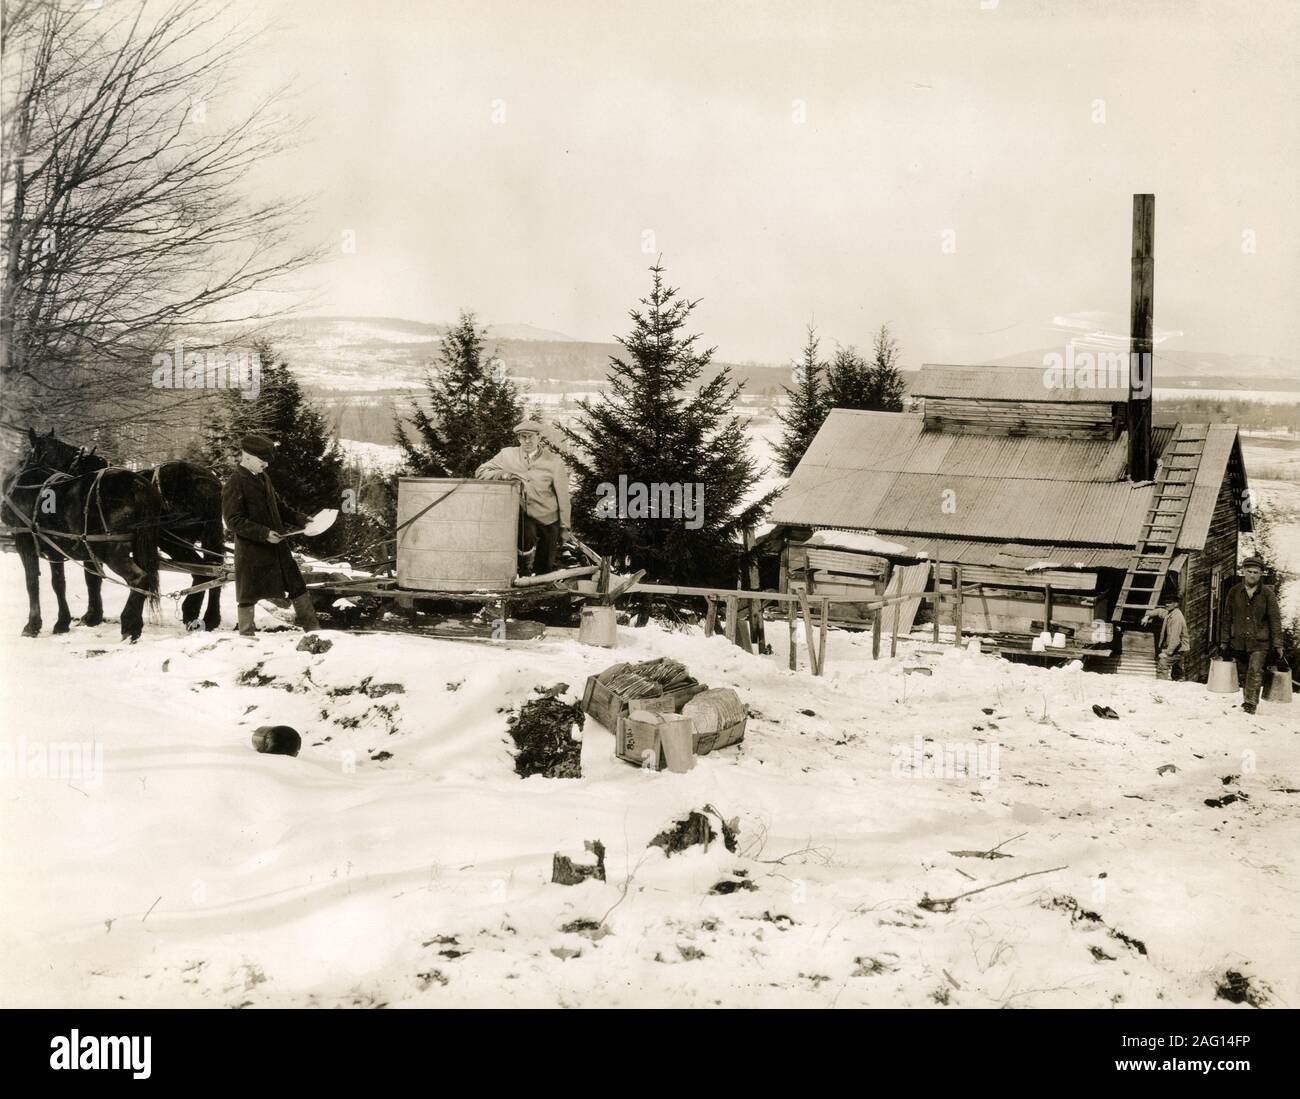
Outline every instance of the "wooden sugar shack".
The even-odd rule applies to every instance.
[[[946,594],[926,604],[964,633],[980,635],[987,649],[1045,660],[1082,658],[1089,667],[1154,675],[1154,629],[1141,621],[1171,591],[1180,594],[1189,629],[1188,677],[1203,678],[1215,639],[1220,603],[1235,574],[1239,532],[1251,529],[1248,485],[1236,426],[1181,423],[1153,426],[1150,369],[1153,200],[1140,194],[1134,204],[1132,352],[1120,379],[1096,373],[1087,384],[1051,385],[1045,368],[926,365],[911,392],[920,408],[902,413],[832,410],[772,511],[781,547],[782,590],[843,594],[922,591]],[[845,625],[866,625],[881,611],[837,603],[830,612]],[[920,599],[899,604],[899,632],[910,631]]]

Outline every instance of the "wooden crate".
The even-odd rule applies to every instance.
[[[646,752],[657,762],[659,755],[658,739],[653,726],[643,726],[629,720],[629,714],[625,713],[619,718],[615,736],[615,753],[618,758],[638,766],[645,766]],[[692,752],[698,756],[704,756],[715,750],[725,748],[738,743],[743,739],[747,725],[747,717],[712,733],[704,734],[692,731]],[[639,700],[665,704],[642,708],[665,712],[670,712],[665,699]]]
[[[632,699],[626,699],[598,681],[597,676],[589,676],[585,687],[582,706],[583,710],[607,729],[617,735],[621,718],[633,707],[663,712],[680,712],[682,708],[691,698],[707,689],[707,685],[698,683],[656,696]]]
[[[728,747],[740,742],[743,738],[747,727],[747,716],[737,722],[727,725],[715,732],[706,734],[696,733],[694,738],[693,745],[695,754],[701,756],[709,754],[713,750]]]

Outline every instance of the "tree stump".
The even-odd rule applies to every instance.
[[[553,854],[552,883],[564,885],[576,885],[591,879],[605,881],[605,847],[601,841],[585,841],[585,850],[595,855],[595,863],[578,861],[559,853]]]

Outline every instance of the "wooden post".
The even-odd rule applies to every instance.
[[[735,645],[737,639],[738,603],[738,598],[734,596],[728,596],[726,600],[726,620],[725,627],[727,639]]]
[[[817,650],[815,644],[810,606],[808,595],[805,593],[800,596],[800,603],[805,631],[805,637],[810,659],[811,671],[814,676],[820,675],[820,670],[818,666]]]
[[[1130,376],[1127,409],[1128,453],[1128,476],[1131,481],[1148,481],[1153,475],[1151,431],[1152,423],[1152,397],[1154,253],[1154,194],[1134,194],[1132,212],[1131,284],[1130,301]]]
[[[716,633],[717,611],[717,601],[711,598],[706,598],[706,603],[707,607],[704,632],[706,637],[711,637]]]
[[[821,605],[821,613],[819,643],[818,664],[817,675],[824,675],[825,666],[828,624],[828,602],[823,598]]]
[[[749,623],[747,617],[738,615],[736,639],[736,645],[752,655],[753,651]]]
[[[1050,583],[1044,586],[1044,628],[1049,634],[1052,630],[1052,589]]]
[[[932,562],[934,595],[933,610],[933,642],[937,644],[940,638],[940,621],[942,604],[941,589],[941,561],[937,558]]]
[[[956,599],[954,614],[954,628],[955,632],[954,645],[959,648],[962,644],[963,604],[962,570],[960,564],[955,564],[954,569],[954,584]]]
[[[882,631],[883,608],[878,608],[873,612],[872,633],[872,657],[873,661],[879,659]]]
[[[797,646],[796,619],[794,603],[791,601],[786,603],[788,621],[789,645],[788,666],[791,671],[797,670]]]
[[[892,659],[896,655],[897,647],[898,634],[900,622],[901,602],[894,602],[894,609],[891,636],[891,645],[890,654]]]
[[[761,600],[750,600],[749,605],[750,636],[761,654],[763,648],[764,636]],[[756,558],[753,554],[755,542],[752,529],[746,527],[743,533],[745,551],[750,557],[748,572],[748,580],[751,590],[759,590],[761,583],[760,572]]]

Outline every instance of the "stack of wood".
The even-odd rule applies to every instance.
[[[796,593],[839,595],[862,595],[864,603],[832,603],[829,612],[831,619],[841,625],[871,626],[873,616],[864,601],[882,592],[890,571],[890,563],[886,558],[865,553],[792,542],[789,549],[789,591]]]

